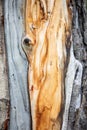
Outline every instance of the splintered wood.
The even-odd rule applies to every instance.
[[[69,5],[69,0],[26,0],[26,13],[25,17],[26,21],[25,20],[26,35],[24,38],[22,46],[29,62],[28,80],[29,86],[29,91],[31,107],[32,125],[32,129],[35,130],[60,130],[61,128],[62,116],[62,111],[64,100],[64,78],[65,66],[67,55],[66,48],[67,40],[69,39],[70,35],[71,19]]]

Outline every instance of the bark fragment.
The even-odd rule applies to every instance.
[[[79,0],[75,1],[75,0],[72,2],[73,8],[73,20],[72,33],[72,37],[74,48],[74,50],[75,58],[82,64],[83,72],[82,76],[81,81],[79,81],[79,77],[77,81],[76,80],[76,79],[74,80],[73,89],[72,97],[71,102],[70,108],[69,115],[68,130],[86,130],[87,128],[87,111],[86,107],[87,97],[86,99],[87,95],[87,79],[86,81],[87,77],[87,7],[86,9],[87,1],[85,0]],[[78,82],[82,82],[81,83],[81,86],[80,86]],[[76,76],[78,72],[78,70],[77,69]]]
[[[6,130],[4,129],[5,121],[8,120],[6,127],[8,127],[9,121],[8,111],[9,107],[9,90],[8,85],[7,70],[7,66],[6,51],[5,45],[4,34],[4,9],[3,11],[4,2],[1,0],[0,1],[0,130]]]

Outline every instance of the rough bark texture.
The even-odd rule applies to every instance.
[[[87,0],[76,0],[78,1],[73,0],[72,4],[73,8],[73,15],[72,32],[72,39],[74,47],[74,53],[77,60],[80,61],[83,67],[83,72],[82,79],[83,80],[79,81],[79,76],[77,82],[76,81],[78,71],[77,69],[76,76],[76,77],[74,81],[73,88],[72,98],[70,107],[69,116],[68,130],[87,130]],[[79,86],[79,82],[81,82],[81,87]]]
[[[3,6],[3,2],[4,1],[0,0],[0,130],[6,130],[8,126],[9,120],[9,114],[8,116],[9,112],[8,114],[9,110],[9,94],[8,83],[7,72],[6,55],[5,43],[4,38],[4,17]]]

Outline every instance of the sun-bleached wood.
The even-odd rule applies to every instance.
[[[71,24],[71,11],[69,7],[70,1],[68,0],[36,0],[26,0],[25,26],[26,30],[26,35],[23,40],[22,47],[27,57],[29,64],[28,77],[29,91],[31,107],[32,123],[32,129],[35,130],[61,130],[62,115],[62,111],[64,100],[64,83],[65,67],[67,56],[67,54],[66,47],[68,43],[70,38]]]
[[[72,93],[73,87],[73,83],[74,83],[80,86],[81,89],[82,74],[83,70],[82,64],[77,60],[76,59],[73,53],[73,43],[72,43],[70,51],[70,57],[69,64],[67,70],[65,81],[65,96],[66,94],[65,107],[63,116],[62,129],[63,130],[67,130],[68,128],[67,124],[68,126],[68,116],[70,105]],[[79,107],[78,105],[79,108],[81,101],[81,95],[78,100]],[[78,73],[76,72],[78,69]],[[77,76],[75,75],[77,74]],[[76,79],[75,77],[76,76]],[[76,104],[77,106],[77,103]]]
[[[24,53],[21,47],[22,39],[24,32],[24,14],[25,4],[25,0],[5,0],[4,3],[4,24],[6,45],[7,53],[9,76],[10,101],[10,123],[9,130],[31,130],[30,124],[31,124],[30,116],[29,101],[27,89],[27,61]]]

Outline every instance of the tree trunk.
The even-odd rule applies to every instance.
[[[5,33],[6,45],[8,61],[9,72],[10,104],[10,130],[72,130],[87,130],[87,91],[86,87],[87,85],[87,24],[87,0],[51,0],[6,0],[4,5],[4,10],[5,20],[4,18],[5,26]],[[0,65],[5,63],[3,61]],[[2,35],[1,31],[0,29],[1,37]],[[29,91],[29,96],[27,95]]]

